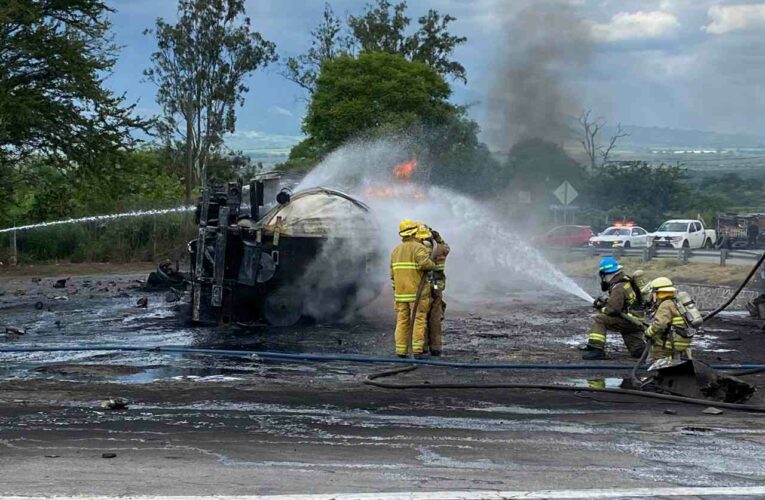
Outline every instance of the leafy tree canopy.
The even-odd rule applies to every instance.
[[[450,94],[450,87],[435,70],[422,63],[409,62],[400,56],[383,53],[362,53],[358,58],[343,56],[325,63],[305,119],[303,129],[322,150],[328,151],[337,147],[349,139],[382,131],[389,132],[404,131],[416,125],[433,126],[445,123],[459,111],[447,101]]]
[[[466,82],[466,74],[464,66],[452,58],[456,47],[466,42],[466,38],[449,34],[449,25],[457,19],[449,14],[443,15],[432,9],[418,19],[418,29],[412,33],[407,33],[412,20],[406,14],[407,2],[393,4],[388,0],[377,0],[377,3],[368,4],[360,16],[349,16],[345,23],[334,12],[330,4],[326,4],[321,23],[311,32],[312,38],[311,46],[306,53],[286,59],[284,76],[313,94],[323,64],[338,57],[364,53],[379,52],[399,55],[410,61],[425,63],[442,75]]]

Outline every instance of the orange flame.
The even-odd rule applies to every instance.
[[[393,174],[395,178],[402,179],[410,179],[417,166],[416,160],[411,160],[399,164],[393,167]]]

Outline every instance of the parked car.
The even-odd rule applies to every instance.
[[[713,248],[716,240],[716,233],[714,230],[706,229],[702,221],[689,219],[667,220],[652,234],[654,245],[661,247],[670,247],[678,249],[683,248]]]
[[[589,240],[589,246],[593,247],[604,248],[621,247],[625,248],[638,247],[648,247],[650,242],[649,233],[641,227],[629,225],[616,225],[608,228]]]
[[[593,235],[593,230],[588,226],[570,225],[556,227],[541,235],[536,236],[532,238],[532,242],[537,245],[557,247],[571,247],[586,246],[589,240]]]

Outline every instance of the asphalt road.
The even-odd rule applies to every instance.
[[[589,490],[613,488],[765,487],[765,433],[760,414],[726,411],[720,415],[703,414],[703,408],[606,394],[505,390],[394,391],[363,386],[364,377],[381,367],[343,363],[293,364],[199,356],[133,355],[99,352],[55,357],[0,355],[0,495],[254,495],[311,493],[369,493],[381,496],[389,492]],[[27,291],[0,299],[0,320],[30,327],[25,337],[0,339],[0,345],[60,345],[125,342],[320,352],[337,352],[385,355],[392,349],[390,305],[379,302],[349,323],[231,333],[188,327],[175,304],[165,304],[162,293],[144,294],[132,286],[134,276],[74,279],[68,301],[48,299],[42,312],[33,307],[38,299],[56,293],[47,281],[20,280],[7,288]],[[449,299],[446,352],[450,360],[579,362],[577,347],[587,330],[589,309],[580,300],[536,291],[490,297],[470,303]],[[399,382],[476,382],[521,381],[587,385],[595,379],[609,385],[619,384],[624,372],[523,371],[517,372],[423,368],[401,376]],[[735,315],[714,322],[697,342],[698,358],[720,363],[765,360],[760,326]],[[101,400],[120,396],[131,401],[127,410],[103,410]],[[610,337],[612,363],[630,363],[617,337]],[[134,308],[136,297],[148,296],[149,308]],[[750,382],[763,384],[765,376],[749,377]]]

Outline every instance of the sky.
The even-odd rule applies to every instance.
[[[611,123],[765,135],[765,2],[688,0],[408,0],[408,15],[415,19],[431,8],[458,18],[451,26],[451,32],[468,38],[453,56],[466,67],[468,83],[453,81],[453,103],[469,105],[469,113],[484,129],[483,138],[489,141],[506,127],[514,127],[522,117],[515,116],[511,124],[498,123],[496,109],[500,107],[504,89],[521,87],[515,72],[501,71],[529,55],[543,54],[545,67],[532,76],[548,80],[538,87],[532,78],[522,84],[536,86],[535,100],[550,89],[572,117],[586,108]],[[238,113],[237,132],[228,142],[239,149],[284,149],[298,141],[307,98],[304,91],[282,77],[279,63],[256,72],[248,81],[250,92]],[[116,41],[122,48],[116,67],[106,83],[115,91],[126,94],[142,114],[157,114],[154,85],[144,80],[141,72],[148,66],[155,41],[142,33],[160,16],[171,23],[176,17],[176,0],[110,0],[116,11],[111,17]],[[247,0],[246,9],[255,29],[276,45],[281,61],[305,51],[310,43],[310,31],[320,21],[324,0]],[[330,2],[338,15],[357,14],[363,10],[365,0],[335,0]],[[528,14],[541,8],[564,15],[563,24],[547,23],[548,17]],[[581,35],[574,44],[563,33],[573,24]],[[519,74],[527,75],[523,66]]]

